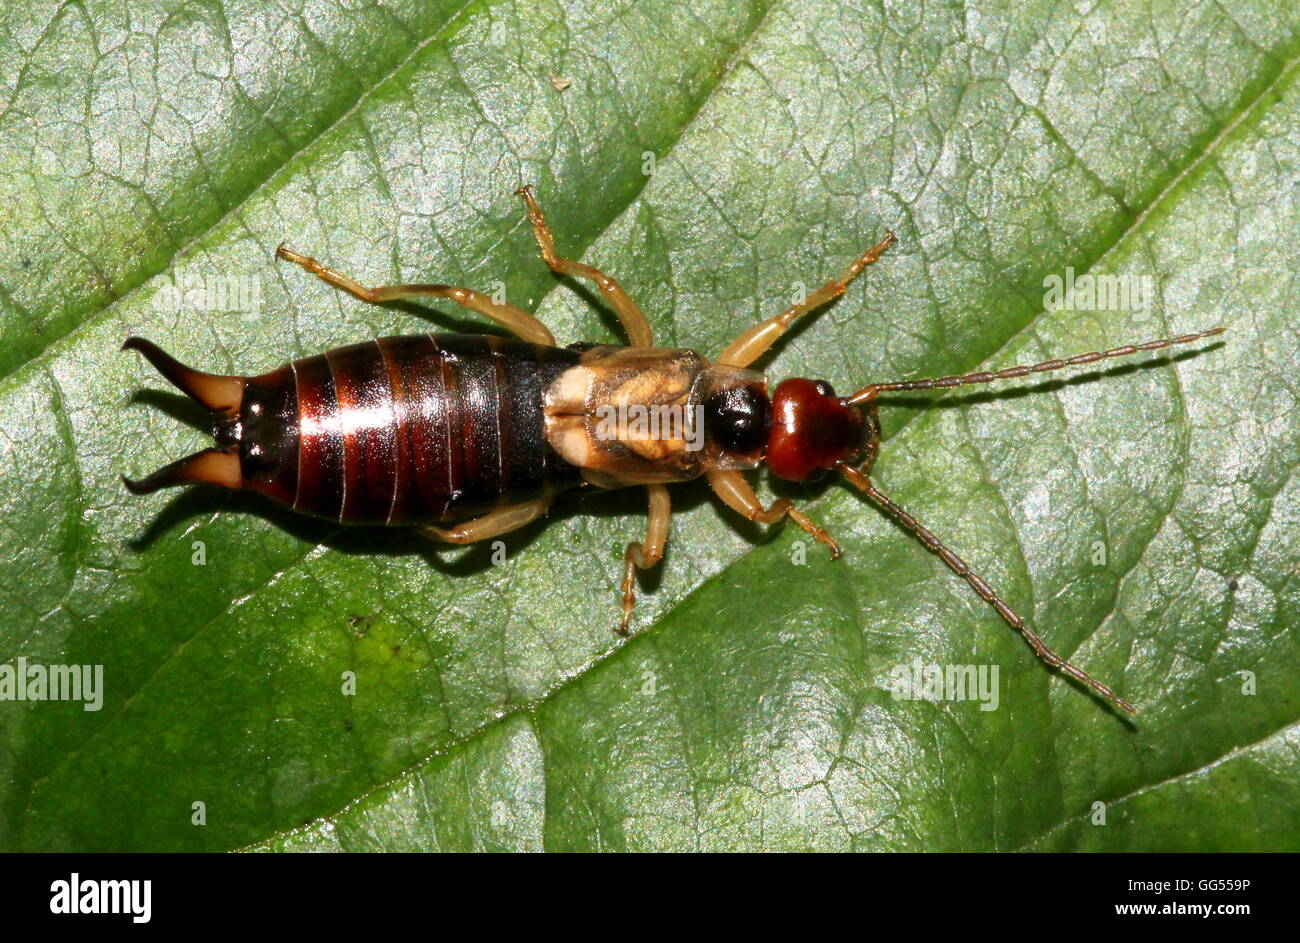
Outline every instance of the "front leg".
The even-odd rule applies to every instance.
[[[635,587],[637,570],[654,566],[661,560],[666,545],[671,513],[671,506],[667,486],[662,484],[652,484],[647,486],[649,510],[645,543],[631,542],[626,548],[624,573],[622,583],[622,621],[617,633],[625,636],[629,634],[631,617],[636,600]]]
[[[879,258],[881,254],[897,241],[891,230],[880,242],[853,261],[840,277],[827,283],[779,315],[759,323],[743,333],[724,349],[717,359],[717,364],[742,368],[747,367],[766,352],[794,323],[798,318],[818,308],[843,294],[848,284]]]
[[[780,499],[774,502],[770,508],[764,509],[755,492],[739,471],[731,470],[722,471],[714,470],[707,473],[709,484],[718,496],[730,507],[756,523],[775,523],[788,516],[801,528],[819,542],[828,547],[834,560],[842,554],[839,547],[829,533],[787,499]]]

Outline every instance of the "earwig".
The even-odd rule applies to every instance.
[[[826,381],[786,378],[769,395],[767,377],[749,369],[799,318],[835,299],[897,240],[892,232],[853,261],[842,274],[785,311],[744,331],[711,363],[693,350],[654,348],[651,325],[617,281],[589,265],[561,257],[529,186],[520,189],[542,257],[555,273],[589,280],[598,287],[628,335],[629,346],[577,344],[560,348],[546,326],[525,311],[469,289],[437,284],[367,287],[281,244],[276,255],[371,304],[416,297],[446,298],[493,321],[517,337],[433,334],[381,338],[300,359],[259,376],[219,376],[185,367],[146,339],[131,336],[123,347],[141,352],[164,377],[213,414],[215,446],[173,463],[140,480],[122,479],[131,493],[144,494],[166,486],[202,483],[256,491],[299,512],[347,523],[413,527],[435,540],[461,545],[498,536],[544,516],[559,492],[585,485],[606,489],[637,485],[647,489],[649,510],[645,540],[626,545],[618,632],[629,633],[638,571],[657,565],[664,553],[672,510],[667,485],[704,476],[721,501],[750,521],[771,525],[788,517],[838,558],[840,550],[832,536],[786,498],[764,507],[742,472],[765,465],[775,478],[808,483],[835,471],[922,542],[1020,634],[1040,659],[1130,714],[1137,710],[1107,686],[1055,654],[1012,608],[954,552],[874,484],[869,474],[882,442],[876,397],[888,392],[937,390],[1018,378],[1195,342],[1224,333],[1218,328],[998,370],[935,378],[874,383],[841,398]],[[655,416],[677,409],[681,422],[653,435],[632,424],[608,424],[609,414],[639,410]]]

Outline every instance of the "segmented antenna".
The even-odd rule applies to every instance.
[[[1013,366],[996,371],[983,371],[961,375],[871,384],[852,394],[848,399],[849,405],[859,405],[873,398],[879,393],[901,391],[920,391],[986,383],[1004,379],[1014,379],[1037,373],[1052,372],[1066,367],[1086,365],[1106,359],[1129,356],[1140,352],[1157,350],[1193,342],[1225,333],[1226,327],[1216,327],[1208,330],[1118,347],[1103,351],[1089,352],[1066,358],[1057,358],[1030,365]]]
[[[1107,686],[1058,656],[995,591],[958,556],[903,508],[875,487],[864,469],[841,463],[837,467],[843,476],[933,552],[955,573],[966,581],[982,599],[995,609],[1004,620],[1021,635],[1042,661],[1088,687],[1111,703],[1133,715],[1137,709]],[[1180,345],[1223,334],[1227,328],[1216,327],[1208,330],[1081,354],[1066,358],[1057,358],[1033,364],[952,376],[872,384],[860,389],[846,400],[851,405],[867,404],[882,392],[943,389],[1027,376]],[[873,403],[868,412],[875,415]]]
[[[1130,714],[1137,714],[1137,709],[1108,686],[1066,661],[1050,649],[1046,644],[1008,604],[1003,601],[984,579],[974,572],[964,560],[946,546],[930,531],[903,508],[879,490],[862,470],[842,463],[838,469],[845,478],[919,539],[928,549],[937,554],[950,569],[965,580],[983,600],[990,604],[1009,625],[1018,631],[1042,661],[1088,687],[1107,700]]]

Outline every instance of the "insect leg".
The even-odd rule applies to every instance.
[[[297,264],[335,287],[348,292],[365,301],[374,304],[415,297],[438,297],[445,298],[489,318],[529,342],[546,346],[555,346],[555,339],[547,327],[527,312],[513,305],[495,302],[488,296],[474,290],[437,284],[418,284],[396,285],[367,288],[354,280],[325,266],[313,258],[307,257],[281,244],[277,249],[277,256]]]
[[[649,510],[645,543],[632,542],[626,547],[624,573],[621,586],[622,594],[622,618],[618,633],[624,635],[629,635],[631,617],[635,602],[635,583],[637,570],[652,567],[662,558],[667,539],[671,512],[670,498],[667,487],[662,484],[652,484],[647,486]]]
[[[956,554],[947,547],[905,510],[877,489],[864,472],[847,465],[842,465],[838,468],[845,478],[920,540],[928,549],[937,554],[950,569],[965,580],[981,598],[991,605],[1010,626],[1018,631],[1041,660],[1087,686],[1107,700],[1131,714],[1135,714],[1137,709],[1107,686],[1055,654],[1012,608],[999,598],[995,591]]]
[[[779,499],[765,510],[753,489],[740,472],[735,470],[713,470],[706,473],[710,486],[727,505],[753,522],[766,524],[775,523],[788,516],[801,528],[815,539],[829,548],[833,559],[839,558],[841,551],[829,533],[786,499]]]
[[[801,316],[818,308],[844,293],[848,284],[898,240],[891,231],[876,245],[854,260],[838,279],[832,280],[781,314],[753,326],[730,343],[717,358],[717,364],[744,368],[762,356],[789,328]]]
[[[554,498],[550,496],[510,506],[493,511],[486,515],[446,528],[430,525],[424,525],[417,528],[419,533],[432,539],[455,544],[466,544],[498,536],[526,525],[546,512]]]
[[[637,305],[615,279],[584,263],[560,257],[556,254],[553,237],[528,184],[516,191],[527,203],[529,218],[544,259],[550,268],[557,273],[588,279],[594,282],[612,307],[628,336],[631,347],[653,347],[653,339],[651,326]]]

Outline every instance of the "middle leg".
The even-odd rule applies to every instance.
[[[646,537],[644,543],[630,542],[626,548],[623,580],[621,585],[623,614],[618,633],[625,636],[629,634],[631,617],[635,602],[635,583],[637,570],[655,566],[662,557],[666,543],[671,513],[670,497],[667,486],[662,484],[647,485],[649,512]]]

